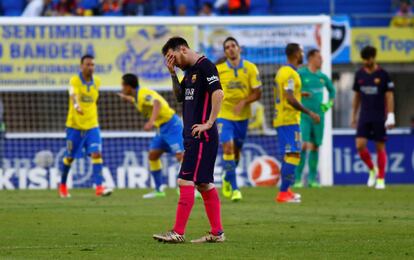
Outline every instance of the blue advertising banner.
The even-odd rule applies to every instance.
[[[334,151],[333,157],[334,167],[334,185],[341,185],[356,184],[365,185],[368,178],[368,170],[364,163],[360,159],[355,147],[355,135],[334,135],[333,139]],[[388,162],[386,168],[386,183],[391,184],[414,184],[414,135],[404,134],[393,134],[388,136],[387,147]],[[373,162],[376,163],[375,146],[371,141],[369,144],[369,149],[373,156]]]
[[[4,146],[3,170],[0,170],[0,189],[55,189],[60,181],[58,167],[63,157],[65,149],[65,140],[57,138],[20,138],[18,139],[6,139]],[[152,138],[146,137],[116,137],[118,138],[103,138],[103,149],[104,167],[103,174],[105,185],[109,187],[120,188],[144,188],[152,186],[151,180],[148,170],[148,147]],[[280,164],[277,158],[277,142],[275,136],[250,136],[244,146],[242,159],[239,164],[238,171],[238,181],[243,186],[276,186],[279,180]],[[92,171],[89,159],[85,157],[75,161],[72,168],[68,186],[81,188],[92,187]],[[162,157],[164,182],[170,187],[175,187],[179,166],[174,156],[168,154]],[[222,171],[221,164],[221,157],[219,152],[215,168],[216,179],[220,184]]]

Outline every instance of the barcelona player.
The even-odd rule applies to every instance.
[[[376,63],[376,48],[371,46],[366,46],[361,51],[361,57],[363,61],[363,67],[357,71],[353,88],[355,93],[352,106],[352,119],[351,126],[357,129],[356,138],[356,147],[363,162],[368,166],[369,172],[369,176],[367,186],[371,187],[375,186],[376,189],[385,189],[385,169],[387,157],[385,148],[386,136],[386,129],[390,129],[395,126],[394,103],[394,83],[392,82],[388,73]],[[367,148],[367,143],[369,139],[375,141],[377,154],[377,160],[378,170],[374,167],[369,150]],[[358,111],[360,107],[359,118]]]
[[[312,120],[307,114],[302,113],[300,126],[302,139],[303,143],[300,163],[296,169],[296,176],[295,187],[303,187],[302,180],[302,172],[307,159],[309,168],[308,183],[307,181],[309,187],[320,187],[320,186],[317,180],[317,174],[319,154],[318,151],[323,139],[324,125],[324,113],[328,111],[333,105],[336,91],[330,79],[320,71],[322,64],[322,57],[320,51],[316,49],[312,49],[307,54],[308,65],[303,67],[298,70],[302,83],[302,103],[306,108],[316,112],[321,118],[320,123],[316,124]],[[325,87],[329,93],[329,101],[323,104],[323,94]]]
[[[70,79],[69,94],[69,107],[66,124],[66,142],[67,146],[65,155],[60,165],[61,177],[61,181],[59,185],[59,197],[66,198],[70,197],[67,186],[67,180],[71,165],[75,158],[81,157],[84,149],[91,158],[92,162],[92,170],[95,183],[97,196],[104,196],[112,194],[112,190],[104,188],[102,184],[103,180],[102,173],[103,164],[102,153],[102,142],[98,119],[98,110],[97,103],[99,95],[99,89],[101,85],[101,81],[99,77],[93,75],[94,71],[94,57],[90,55],[84,55],[81,59],[81,72]]]
[[[151,131],[155,126],[157,129],[157,134],[152,140],[148,156],[150,171],[155,183],[155,191],[144,195],[143,198],[156,198],[165,197],[166,195],[162,188],[163,181],[162,174],[162,164],[160,159],[163,153],[168,152],[174,154],[177,160],[181,163],[184,151],[182,134],[183,128],[181,120],[163,97],[155,91],[139,86],[139,81],[137,76],[133,74],[126,74],[122,76],[122,93],[118,94],[121,98],[134,104],[137,110],[148,120],[144,126],[144,131]]]
[[[231,198],[232,201],[238,201],[242,199],[242,195],[237,184],[236,177],[236,168],[240,158],[240,154],[248,129],[248,120],[251,116],[251,103],[260,99],[262,91],[261,87],[262,85],[256,65],[246,60],[241,58],[241,49],[237,40],[232,37],[228,37],[223,43],[223,47],[226,58],[226,61],[217,65],[217,68],[224,93],[224,98],[222,108],[219,113],[217,121],[223,150],[223,167],[224,171],[222,192],[225,197]]]
[[[190,242],[197,243],[216,242],[224,242],[225,238],[221,220],[221,206],[219,196],[214,184],[214,169],[219,145],[218,140],[219,136],[216,123],[216,119],[219,112],[224,95],[221,86],[217,70],[214,64],[204,56],[200,55],[190,48],[186,40],[180,37],[173,37],[168,40],[162,49],[163,54],[166,59],[166,64],[173,80],[173,90],[178,102],[183,103],[184,143],[185,152],[178,179],[178,183],[180,190],[180,195],[177,207],[175,224],[172,230],[162,234],[156,234],[152,237],[159,241],[171,243],[181,243],[185,242],[184,232],[194,204],[195,186],[201,194],[204,201],[205,210],[211,227],[210,233]],[[180,84],[175,71],[175,66],[185,71],[185,76]]]
[[[301,99],[301,80],[297,70],[298,66],[302,64],[303,60],[303,51],[299,44],[295,43],[289,43],[284,50],[287,57],[288,65],[282,66],[278,71],[275,78],[276,86],[274,89],[275,99],[275,106],[276,112],[273,124],[277,131],[278,138],[279,142],[280,152],[283,156],[283,161],[281,171],[282,180],[279,193],[276,198],[276,202],[283,203],[300,202],[300,195],[292,192],[289,187],[294,184],[295,176],[295,169],[300,161],[301,142],[300,129],[299,125],[300,123],[301,112],[307,114],[316,123],[320,123],[320,116],[306,108],[300,103]]]

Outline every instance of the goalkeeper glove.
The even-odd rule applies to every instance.
[[[331,100],[326,103],[322,104],[321,103],[321,108],[322,112],[327,112],[333,105],[333,101]]]

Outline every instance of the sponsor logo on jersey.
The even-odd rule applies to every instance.
[[[213,75],[210,77],[208,77],[206,78],[209,85],[210,85],[215,82],[219,81],[219,78],[217,76]]]

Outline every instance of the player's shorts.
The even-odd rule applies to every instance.
[[[184,143],[185,152],[178,178],[186,180],[195,182],[196,184],[203,183],[214,183],[214,170],[218,149],[218,142],[217,138],[211,138],[209,142],[197,140],[185,140]]]
[[[158,132],[151,142],[150,146],[150,150],[162,150],[166,152],[175,154],[180,153],[184,151],[183,138],[183,127],[181,119],[175,114],[169,121],[161,125]]]
[[[282,126],[276,127],[276,128],[279,144],[280,153],[282,154],[291,153],[299,153],[301,150],[301,142],[300,129],[299,125],[289,125],[287,126]]]
[[[234,121],[221,118],[217,118],[217,122],[219,133],[220,143],[225,143],[231,141],[232,139],[237,148],[242,148],[245,139],[247,134],[248,128],[248,120]]]
[[[386,141],[387,138],[385,126],[385,121],[380,121],[376,122],[360,122],[358,123],[357,132],[357,137],[361,137],[376,141],[382,142]]]
[[[65,156],[72,158],[82,158],[85,151],[88,155],[93,153],[102,152],[102,140],[99,126],[88,130],[79,130],[72,128],[66,128],[66,151]]]
[[[321,118],[321,122],[317,124],[313,122],[311,118],[307,115],[302,113],[301,120],[300,128],[302,139],[303,142],[307,142],[315,144],[316,146],[320,146],[322,144],[324,129],[324,116],[320,114]]]

